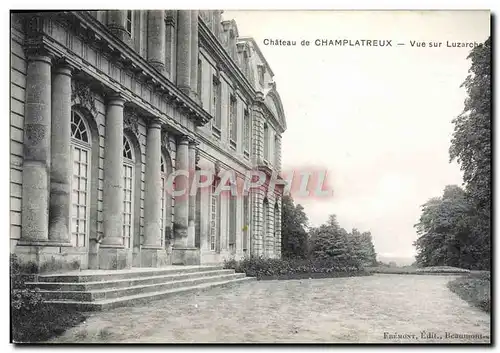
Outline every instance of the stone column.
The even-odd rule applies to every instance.
[[[214,10],[214,33],[216,37],[216,38],[220,40],[220,36],[221,20],[221,16],[223,12],[224,11],[218,10]]]
[[[199,49],[198,44],[198,20],[199,10],[192,10],[191,13],[191,71],[190,75],[191,75],[190,79],[191,83],[191,97],[196,101],[199,99],[198,94],[198,53]]]
[[[24,146],[22,180],[22,231],[20,243],[32,243],[48,241],[48,217],[50,174],[51,118],[51,57],[44,55],[31,55],[28,59],[27,72],[24,133]]]
[[[145,186],[144,239],[141,252],[141,267],[156,267],[167,264],[166,252],[162,250],[161,239],[163,235],[161,232],[160,223],[162,215],[161,212],[161,126],[160,120],[154,119],[149,122],[147,134],[146,157]]]
[[[175,191],[178,192],[185,190],[185,192],[181,195],[175,196],[174,221],[174,233],[175,231],[174,247],[187,247],[187,236],[189,208],[189,201],[188,178],[183,175],[178,175],[175,179]],[[189,142],[187,136],[181,136],[178,141],[176,155],[176,171],[189,171],[189,157],[188,146]]]
[[[158,71],[163,72],[165,71],[165,61],[166,57],[165,55],[166,35],[165,12],[164,10],[150,10],[148,13],[148,62],[158,70]]]
[[[189,95],[191,90],[191,43],[192,39],[191,30],[191,10],[178,10],[177,33],[177,73],[177,85],[184,93]]]
[[[194,221],[194,214],[195,210],[193,209],[192,219],[190,218],[191,212],[189,205],[190,201],[189,191],[190,187],[189,182],[190,178],[184,176],[177,176],[175,180],[176,191],[186,190],[183,194],[175,197],[174,222],[174,234],[175,232],[174,246],[172,250],[172,264],[192,265],[200,263],[199,249],[194,248],[194,230],[195,226]],[[190,154],[189,142],[187,136],[182,136],[178,142],[176,156],[176,171],[191,171]],[[188,228],[193,230],[188,232]]]
[[[177,10],[166,10],[166,56],[165,63],[166,69],[172,82],[176,83],[176,26]]]
[[[196,202],[196,195],[189,192],[188,221],[188,236],[187,243],[188,247],[195,247],[195,240],[196,236],[195,231],[195,224]],[[193,183],[194,177],[196,170],[196,146],[197,144],[195,140],[190,140],[188,149],[189,161],[189,171],[190,175],[189,182],[190,190]]]
[[[70,143],[71,137],[71,80],[72,70],[68,65],[63,63],[56,68],[53,76],[52,87],[52,117],[51,128],[53,132],[51,136],[51,170],[50,187],[49,228],[49,240],[60,242],[70,242],[71,234],[70,224],[72,164],[70,159],[71,151],[71,147]]]
[[[129,262],[126,253],[128,249],[124,249],[122,233],[123,217],[123,182],[122,178],[123,160],[123,118],[124,104],[125,100],[119,96],[113,96],[108,99],[106,110],[106,130],[104,164],[103,216],[104,215],[103,223],[104,237],[99,250],[99,267],[103,269],[112,269],[128,267]]]
[[[108,10],[107,13],[107,25],[111,32],[121,40],[125,40],[129,36],[126,31],[125,26],[127,11],[121,10]]]

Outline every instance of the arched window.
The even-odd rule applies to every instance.
[[[269,128],[267,123],[264,123],[264,145],[264,160],[269,161]]]
[[[123,243],[126,248],[130,248],[133,231],[133,196],[134,174],[134,154],[132,149],[132,145],[127,137],[123,137],[123,207],[123,232],[122,230]]]
[[[82,116],[73,110],[71,116],[71,155],[72,163],[71,202],[72,206],[71,223],[71,242],[74,247],[85,247],[87,243],[89,216],[89,203],[90,167],[91,148],[90,141],[90,131]]]

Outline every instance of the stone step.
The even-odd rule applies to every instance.
[[[208,282],[200,284],[147,293],[143,293],[117,298],[97,300],[93,302],[76,301],[68,301],[54,300],[46,301],[47,304],[62,306],[71,309],[83,311],[95,311],[106,310],[121,306],[136,305],[147,303],[150,301],[164,298],[172,295],[194,291],[201,291],[216,287],[236,285],[248,281],[255,280],[255,277],[241,277],[234,279],[227,279],[214,282]]]
[[[54,300],[63,301],[70,301],[93,302],[101,300],[112,299],[129,296],[155,292],[160,292],[177,288],[186,287],[190,287],[206,283],[218,282],[237,279],[245,277],[245,274],[239,273],[229,273],[231,274],[226,274],[211,276],[205,276],[183,280],[170,281],[163,283],[159,283],[144,285],[139,285],[121,288],[108,288],[100,290],[86,291],[68,291],[58,290],[54,291],[46,290],[41,290],[40,293],[46,301]]]
[[[153,269],[149,268],[134,268],[127,270],[112,270],[106,271],[100,270],[92,271],[88,270],[79,272],[73,272],[61,274],[41,275],[37,277],[37,282],[55,282],[74,283],[91,282],[115,280],[157,276],[173,274],[187,273],[209,271],[222,270],[224,266],[180,266],[177,268],[174,266],[170,266],[166,268],[157,268]]]
[[[122,288],[141,285],[145,285],[169,282],[193,278],[204,277],[227,274],[235,274],[234,270],[226,269],[220,270],[182,273],[169,274],[154,276],[109,280],[73,283],[63,282],[29,282],[26,284],[32,288],[39,288],[40,290],[51,291],[90,291],[103,289]]]

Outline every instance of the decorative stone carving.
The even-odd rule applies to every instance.
[[[72,88],[71,99],[73,104],[77,103],[85,107],[94,113],[97,113],[97,109],[95,105],[95,98],[93,94],[88,85],[82,82],[78,81],[72,81]]]
[[[220,172],[221,168],[220,163],[219,161],[215,161],[214,166],[214,170],[216,175],[218,175]]]
[[[195,153],[195,163],[196,167],[198,167],[200,159],[200,157],[199,148],[196,148]]]
[[[124,110],[124,130],[127,129],[132,132],[138,137],[139,137],[139,117],[135,109],[129,108],[128,108]]]
[[[166,130],[162,130],[161,141],[161,145],[169,152],[171,152],[171,148],[169,138],[169,134]]]

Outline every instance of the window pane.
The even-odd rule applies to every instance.
[[[86,179],[82,178],[80,178],[79,186],[79,190],[86,191]]]

